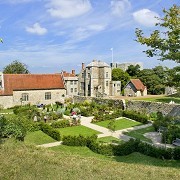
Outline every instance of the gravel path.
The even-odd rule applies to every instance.
[[[140,129],[146,128],[152,126],[152,124],[151,123],[143,125],[132,127],[120,130],[118,130],[112,133],[107,128],[99,126],[95,124],[91,123],[93,117],[81,117],[81,125],[85,126],[92,129],[100,132],[102,134],[98,134],[98,138],[103,137],[112,136],[116,138],[120,139],[124,141],[129,141],[129,140],[134,137],[131,137],[127,135],[123,134],[123,132],[127,132]],[[150,133],[146,133],[145,136],[146,137],[151,139],[153,143],[153,145],[160,147],[165,147],[165,145],[161,143],[160,135],[158,133],[154,132],[148,132]],[[45,148],[57,146],[62,144],[62,141],[57,142],[51,143],[46,144],[38,145],[38,147],[45,147]],[[166,144],[166,147],[170,147],[172,148],[174,146]],[[69,116],[65,116],[65,118],[69,118]]]

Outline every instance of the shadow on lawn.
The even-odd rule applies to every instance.
[[[118,162],[122,162],[132,164],[141,164],[146,166],[150,166],[167,167],[180,168],[180,160],[164,160],[151,157],[135,152],[136,153],[129,154],[131,155],[123,156],[114,156],[116,157],[112,158]]]

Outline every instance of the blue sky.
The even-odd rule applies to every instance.
[[[134,41],[135,37],[135,28],[140,28],[148,34],[153,30],[157,28],[153,25],[158,21],[153,16],[163,17],[162,8],[168,9],[174,4],[178,4],[178,0],[0,0],[0,35],[3,39],[4,43],[0,45],[0,72],[7,65],[14,60],[18,60],[27,65],[31,73],[56,73],[62,70],[71,71],[71,69],[75,69],[77,73],[80,71],[82,61],[86,64],[90,63],[94,59],[101,60],[110,63],[112,58],[110,49],[113,48],[114,58],[114,62],[142,62],[145,68],[151,68],[160,65],[171,67],[178,65],[170,61],[161,62],[155,58],[147,58],[143,51],[146,47],[141,45]]]

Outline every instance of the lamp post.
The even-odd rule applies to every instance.
[[[110,49],[112,53],[112,64],[113,62],[113,48]]]

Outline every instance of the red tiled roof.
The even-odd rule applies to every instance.
[[[134,85],[137,90],[139,90],[143,91],[146,87],[147,86],[144,86],[142,82],[141,83],[140,79],[132,79],[130,80],[133,85]]]
[[[65,88],[64,85],[62,78],[63,77],[59,74],[4,74],[4,90],[2,91],[1,89],[0,94],[1,95],[11,95],[13,94],[13,90],[28,90],[53,89],[61,89]]]

